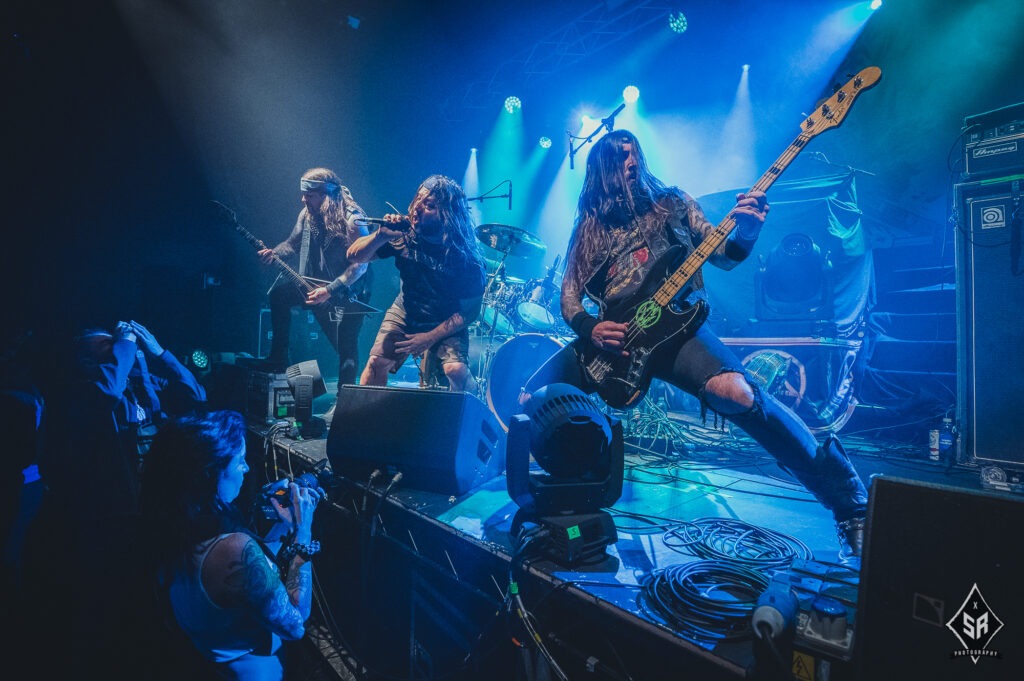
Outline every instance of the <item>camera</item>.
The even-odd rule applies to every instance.
[[[276,481],[264,485],[261,491],[264,498],[269,502],[270,499],[276,499],[282,507],[289,508],[291,501],[290,485],[276,489],[272,488],[280,481]],[[320,486],[318,479],[311,473],[304,473],[294,478],[292,482],[301,487],[314,489]],[[273,510],[272,505],[269,509]]]

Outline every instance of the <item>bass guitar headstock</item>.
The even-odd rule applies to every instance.
[[[845,118],[850,108],[858,95],[878,83],[881,77],[881,69],[877,67],[867,67],[858,73],[839,89],[827,100],[818,106],[815,111],[806,118],[802,124],[802,129],[808,138],[815,136],[828,129],[839,126]]]

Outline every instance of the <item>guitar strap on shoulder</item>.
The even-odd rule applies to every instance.
[[[308,261],[310,248],[311,236],[311,229],[307,219],[303,225],[302,238],[299,255],[299,262],[298,271],[300,275],[306,275],[306,266]]]

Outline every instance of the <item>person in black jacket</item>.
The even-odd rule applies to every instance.
[[[314,287],[307,292],[288,277],[280,276],[269,292],[272,332],[271,349],[266,361],[271,365],[282,369],[290,365],[289,350],[291,308],[302,305],[310,310],[339,357],[338,386],[355,383],[358,367],[358,337],[365,315],[345,309],[345,303],[353,298],[365,302],[370,298],[370,277],[367,264],[351,262],[345,252],[355,240],[369,232],[362,221],[363,211],[335,173],[327,168],[314,168],[305,172],[299,181],[303,207],[289,236],[271,249],[259,250],[258,255],[264,264],[270,265],[276,257],[297,262],[293,269]]]

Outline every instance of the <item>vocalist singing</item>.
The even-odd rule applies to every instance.
[[[439,366],[452,390],[476,392],[476,383],[470,371],[468,362],[469,340],[468,327],[478,316],[484,288],[484,265],[477,246],[467,199],[461,186],[450,178],[434,174],[420,185],[405,216],[390,215],[382,219],[377,233],[358,239],[348,251],[348,258],[354,262],[367,262],[373,259],[393,258],[400,275],[401,289],[385,316],[360,380],[363,385],[386,385],[388,377],[411,355],[426,353],[428,372]],[[410,229],[402,231],[398,226],[407,221]]]

